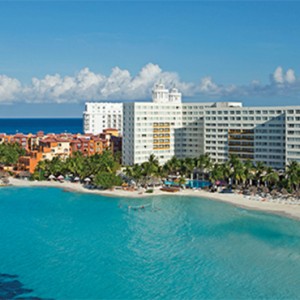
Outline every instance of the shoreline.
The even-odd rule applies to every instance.
[[[275,203],[266,201],[251,200],[243,195],[239,194],[229,194],[213,193],[200,190],[192,190],[188,189],[173,193],[164,192],[156,188],[153,193],[146,194],[148,193],[137,191],[125,191],[121,189],[116,189],[112,191],[108,190],[100,191],[102,190],[91,190],[84,188],[82,184],[78,183],[65,182],[33,181],[18,179],[10,177],[9,180],[12,187],[49,187],[60,188],[70,192],[75,192],[105,196],[135,198],[143,198],[155,196],[167,196],[169,195],[198,197],[230,204],[241,208],[265,212],[282,216],[298,220],[300,220],[300,205],[294,204]]]

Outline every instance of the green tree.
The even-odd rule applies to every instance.
[[[224,178],[224,164],[219,164],[215,163],[210,173],[209,177],[211,182],[215,183],[218,180],[223,180]]]
[[[270,187],[278,183],[279,181],[279,176],[278,172],[273,169],[274,168],[268,167],[267,166],[266,173],[262,178],[262,179],[266,184],[266,185]]]
[[[183,160],[182,161],[180,173],[183,175],[186,175],[188,177],[192,176],[193,172],[195,168],[195,160],[191,158],[188,157]]]
[[[2,143],[4,144],[0,144],[0,163],[1,163],[8,166],[9,165],[13,165],[17,163],[20,156],[24,156],[26,153],[26,151],[17,143],[7,144],[9,143]]]
[[[254,177],[257,183],[257,186],[259,186],[261,181],[261,179],[264,174],[266,170],[266,167],[264,163],[260,161],[258,162],[256,162],[255,167],[255,177]]]
[[[286,173],[287,185],[289,189],[293,190],[297,190],[299,189],[300,175],[300,166],[298,162],[296,161],[291,161],[288,165],[286,169]]]
[[[168,173],[177,174],[175,173],[180,172],[181,165],[181,161],[175,156],[173,156],[169,161],[168,160],[164,166],[164,170],[168,172]]]
[[[122,179],[114,174],[109,172],[102,172],[104,173],[99,173],[95,176],[94,181],[94,183],[98,186],[103,187],[101,188],[107,189],[111,188],[115,186],[120,186],[122,183]]]
[[[208,153],[201,155],[196,159],[195,163],[195,167],[200,170],[200,175],[202,176],[202,180],[204,180],[204,177],[205,173],[210,173],[211,169],[212,171],[213,165],[210,157]]]

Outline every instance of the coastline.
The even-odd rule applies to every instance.
[[[135,198],[140,198],[156,196],[163,196],[170,195],[199,197],[222,202],[246,209],[255,210],[287,217],[298,220],[300,220],[300,205],[294,204],[274,203],[266,201],[248,200],[250,199],[240,194],[224,194],[207,192],[202,190],[193,190],[187,189],[173,194],[161,191],[157,188],[150,194],[138,191],[125,191],[120,189],[100,191],[101,190],[91,190],[84,188],[82,184],[78,183],[65,182],[33,181],[23,180],[10,177],[9,180],[12,187],[49,187],[60,188],[72,192],[76,192],[90,194],[96,194],[104,196]]]

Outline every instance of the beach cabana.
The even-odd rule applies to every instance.
[[[63,181],[64,180],[64,176],[62,175],[60,175],[56,178],[60,181]]]
[[[75,182],[79,182],[80,180],[80,178],[78,177],[76,177],[72,180]]]
[[[48,181],[49,179],[50,181],[56,179],[56,177],[52,174],[48,177]]]
[[[0,180],[1,178],[5,178],[9,177],[9,173],[5,171],[0,170]]]
[[[0,178],[0,185],[8,185],[10,183],[8,178],[4,177],[2,178]]]

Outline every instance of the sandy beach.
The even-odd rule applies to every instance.
[[[105,196],[126,197],[139,198],[152,196],[165,195],[189,196],[198,197],[220,201],[232,204],[233,205],[248,209],[257,210],[275,214],[282,215],[295,219],[300,220],[300,205],[294,204],[275,203],[261,200],[251,200],[243,195],[239,194],[231,194],[213,193],[200,190],[194,190],[188,189],[175,193],[162,192],[159,188],[155,188],[153,193],[149,194],[139,191],[127,191],[120,189],[102,191],[100,190],[89,190],[79,183],[47,181],[30,181],[13,178],[9,178],[11,185],[18,187],[52,187],[61,188],[68,191],[101,195]]]

